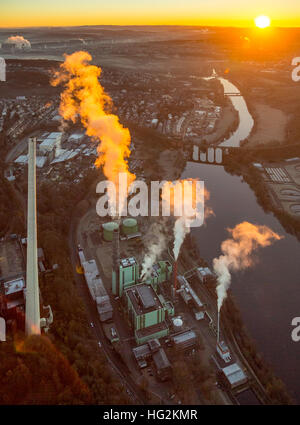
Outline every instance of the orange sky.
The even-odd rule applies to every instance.
[[[85,25],[189,25],[252,26],[254,18],[258,15],[264,14],[270,16],[273,26],[299,26],[300,20],[300,0],[252,0],[248,2],[241,0],[113,0],[41,0],[1,0],[0,27],[19,26],[42,26]]]

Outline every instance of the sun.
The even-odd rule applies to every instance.
[[[271,21],[269,17],[264,15],[261,15],[255,18],[255,25],[259,28],[266,28],[270,26]]]

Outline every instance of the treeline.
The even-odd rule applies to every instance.
[[[13,186],[3,175],[3,170],[0,176],[0,237],[4,236],[8,233],[22,233],[24,229],[24,212],[23,207],[15,191]]]

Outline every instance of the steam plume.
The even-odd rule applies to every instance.
[[[80,116],[81,122],[86,129],[86,134],[94,139],[98,142],[97,150],[98,154],[95,165],[102,168],[107,179],[114,183],[121,208],[124,204],[128,192],[128,188],[135,178],[135,175],[128,170],[128,164],[126,159],[130,154],[130,135],[129,130],[120,124],[118,116],[111,113],[112,105],[112,101],[110,97],[104,90],[98,79],[101,74],[101,68],[88,63],[93,59],[88,52],[83,51],[79,51],[69,55],[65,55],[65,61],[60,65],[60,70],[56,72],[52,81],[52,85],[56,86],[62,83],[65,88],[61,96],[60,113],[64,120],[70,120],[74,123]],[[127,193],[121,193],[119,190],[119,173],[127,173]]]
[[[150,277],[152,268],[155,263],[164,250],[166,249],[167,245],[167,238],[165,232],[165,225],[162,223],[158,223],[156,222],[151,225],[147,234],[145,240],[149,246],[148,252],[146,254],[143,260],[142,267],[141,277],[145,280]],[[149,235],[149,242],[147,239],[147,235]]]
[[[162,202],[171,206],[174,216],[177,217],[173,230],[174,236],[173,254],[176,262],[178,258],[181,247],[186,235],[190,232],[190,229],[193,224],[194,220],[200,220],[200,225],[203,224],[204,219],[213,214],[212,208],[204,206],[205,201],[209,199],[210,195],[208,191],[203,187],[205,185],[197,186],[198,183],[203,183],[193,179],[187,179],[171,183],[173,191],[173,197],[166,191],[164,191],[165,185],[162,192]],[[180,212],[177,207],[181,202],[183,207]],[[170,182],[165,183],[170,185]]]
[[[272,244],[273,242],[282,238],[266,226],[256,225],[246,222],[242,222],[234,227],[233,229],[227,229],[232,236],[232,237],[222,242],[221,247],[223,253],[220,257],[213,259],[213,264],[214,270],[217,275],[218,284],[216,290],[218,298],[218,311],[219,313],[223,302],[227,295],[227,291],[231,282],[231,271],[243,270],[249,267],[253,264],[253,252],[260,247],[266,247]]]
[[[23,48],[31,48],[31,43],[26,39],[22,36],[10,36],[6,41],[6,43],[13,44],[17,45],[16,46],[16,48],[22,49]]]

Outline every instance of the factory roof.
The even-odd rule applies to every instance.
[[[51,163],[52,164],[53,164],[66,161],[71,159],[78,155],[80,151],[79,149],[73,150],[68,150],[60,149],[60,151],[59,156],[53,159]]]
[[[190,340],[195,339],[196,339],[196,335],[194,331],[190,330],[185,332],[184,332],[180,334],[173,336],[172,338],[175,344],[182,344]]]
[[[151,355],[151,351],[148,345],[149,344],[143,344],[143,345],[135,347],[132,350],[134,356],[137,360],[139,359],[143,359],[150,356]]]
[[[47,157],[43,156],[37,156],[36,159],[36,166],[40,168],[42,168],[45,164],[47,160]]]
[[[96,262],[93,258],[92,260],[87,261],[83,261],[81,264],[84,270],[84,272],[85,278],[93,299],[96,299],[96,297],[100,297],[107,296],[107,293],[102,281],[101,277],[100,277]]]
[[[147,342],[149,347],[152,353],[153,352],[154,352],[158,350],[161,346],[161,345],[158,339],[157,338],[153,338],[155,339],[152,339]]]
[[[162,305],[158,297],[152,287],[152,286],[145,284],[141,284],[133,286],[126,290],[127,295],[130,299],[134,309],[136,313],[136,315],[140,315],[162,308]]]
[[[159,350],[155,353],[153,355],[153,360],[157,369],[158,370],[159,370],[171,367],[171,365],[169,361],[163,348],[159,348]]]
[[[0,342],[2,342],[6,341],[6,323],[4,318],[2,317],[0,317]]]
[[[20,291],[25,287],[25,282],[23,277],[22,277],[9,281],[5,282],[4,285],[5,295],[9,295]]]
[[[122,259],[121,258],[120,263],[123,268],[131,266],[137,264],[137,262],[135,258],[133,257],[128,258]]]
[[[201,267],[197,268],[198,273],[199,273],[203,276],[213,276],[213,272],[207,267]]]
[[[84,134],[80,133],[75,133],[71,134],[68,140],[79,140],[83,138],[84,136]]]
[[[103,295],[105,296],[97,296],[96,298],[97,308],[100,313],[108,312],[113,311],[113,309],[110,303],[110,299],[108,295]]]
[[[39,146],[40,151],[41,150],[45,150],[54,149],[52,148],[56,145],[57,141],[55,138],[51,138],[47,137]]]
[[[234,363],[222,369],[223,372],[226,377],[232,386],[235,386],[243,383],[246,382],[247,378],[245,374],[238,364]]]
[[[62,136],[62,132],[51,132],[47,137],[47,139],[56,139]]]
[[[147,309],[151,307],[155,306],[155,299],[148,286],[142,286],[137,288],[137,291],[140,297],[140,299],[144,308]]]
[[[25,164],[28,162],[28,156],[26,155],[20,155],[20,156],[16,158],[14,162],[16,163]]]

